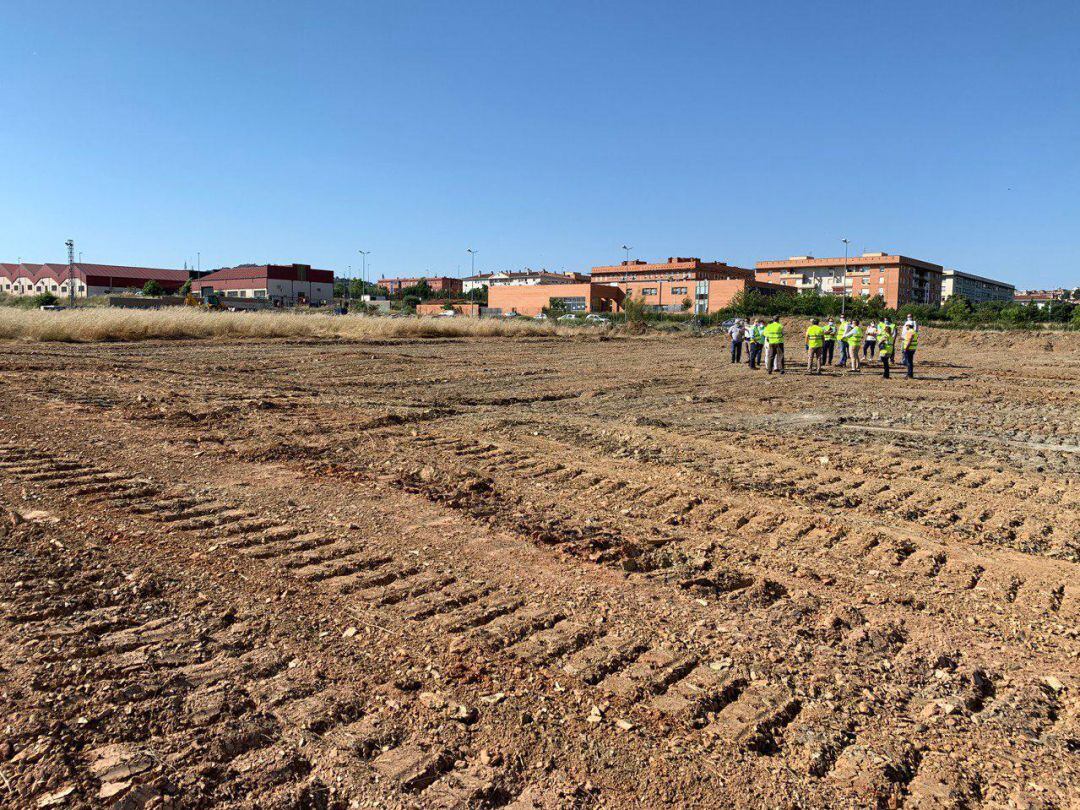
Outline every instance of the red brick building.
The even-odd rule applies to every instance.
[[[592,280],[594,284],[618,285],[625,295],[644,299],[646,305],[652,309],[673,312],[689,311],[698,314],[712,313],[729,305],[736,294],[752,288],[768,295],[785,289],[781,286],[756,280],[754,270],[732,266],[722,262],[704,262],[697,258],[671,257],[665,262],[650,263],[641,261],[632,261],[613,266],[592,267]]]
[[[816,258],[812,256],[797,256],[784,260],[757,262],[756,267],[757,280],[786,286],[798,290],[817,289],[826,294],[840,294],[846,291],[847,296],[867,298],[881,295],[887,307],[894,308],[910,303],[940,305],[942,293],[942,266],[896,254],[870,252],[848,259],[846,274],[844,257],[832,258]]]
[[[378,279],[377,285],[386,289],[389,295],[396,295],[404,289],[415,286],[425,280],[433,293],[448,293],[452,295],[462,295],[462,279],[442,276],[437,277],[389,278]]]
[[[199,293],[217,293],[227,298],[264,299],[277,306],[322,305],[332,302],[334,277],[332,271],[316,269],[304,264],[280,265],[267,264],[263,265],[248,264],[215,270],[192,283],[192,291]]]
[[[490,286],[489,291],[488,308],[504,316],[512,312],[526,316],[540,315],[555,300],[560,301],[569,313],[578,314],[619,312],[625,293],[617,286],[592,283],[570,284],[514,285]]]

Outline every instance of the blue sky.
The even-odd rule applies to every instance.
[[[564,2],[167,2],[7,0],[0,7],[0,105],[0,260],[58,261],[70,236],[87,261],[177,267],[201,254],[203,268],[249,261],[300,261],[342,272],[369,249],[372,276],[469,271],[468,246],[478,249],[477,270],[541,267],[580,270],[621,259],[624,242],[641,258],[689,255],[741,264],[798,254],[839,255],[845,235],[856,249],[893,251],[1029,286],[1080,285],[1080,4],[1072,2],[746,3]]]

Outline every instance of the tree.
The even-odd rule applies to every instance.
[[[33,296],[31,300],[32,304],[35,308],[43,306],[48,306],[55,305],[58,301],[57,296],[50,292],[44,292]]]
[[[969,320],[973,309],[971,302],[965,297],[961,295],[953,295],[946,304],[943,311],[948,320],[956,322],[960,322]]]
[[[551,319],[556,319],[565,314],[569,313],[569,306],[565,299],[557,298],[550,298],[547,306],[542,311],[544,315]]]
[[[160,296],[164,295],[164,288],[155,280],[148,280],[142,289],[143,296]]]
[[[681,307],[683,311],[688,311],[692,308],[692,303],[691,299],[687,297],[683,299],[681,303]]]
[[[188,295],[191,291],[192,281],[189,277],[179,289],[178,294],[182,296]]]
[[[628,295],[624,300],[622,304],[623,311],[625,315],[626,322],[630,324],[644,324],[645,316],[645,303],[643,297],[635,298]]]

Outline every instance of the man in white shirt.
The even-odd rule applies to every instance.
[[[740,319],[736,319],[735,323],[729,328],[729,334],[731,338],[731,363],[737,363],[741,362],[742,347],[746,332],[744,322]]]

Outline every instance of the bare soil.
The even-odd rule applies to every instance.
[[[794,366],[782,377],[729,364],[722,338],[562,338],[7,345],[0,371],[0,802],[4,807],[510,808],[739,807],[1072,808],[1080,797],[1080,335],[924,334],[916,380],[882,380],[877,367],[810,377]]]

